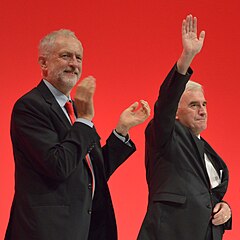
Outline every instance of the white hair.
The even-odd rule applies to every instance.
[[[61,36],[68,37],[72,37],[78,40],[78,39],[75,34],[75,33],[70,30],[66,29],[59,29],[61,30],[54,31],[48,34],[40,40],[39,47],[39,56],[42,55],[46,56],[50,54],[51,51],[55,41],[57,37]]]
[[[203,92],[204,94],[203,86],[200,84],[196,82],[189,80],[186,85],[185,88],[185,89],[180,99],[178,104],[178,108],[180,107],[181,101],[184,94],[185,93],[188,91],[192,91],[199,90]]]
[[[201,90],[203,92],[204,92],[203,89],[202,85],[196,82],[189,80],[186,85],[185,90],[186,91]]]

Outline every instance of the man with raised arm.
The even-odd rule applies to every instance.
[[[191,71],[190,65],[196,55],[201,51],[205,36],[204,30],[197,38],[197,19],[191,15],[188,15],[182,24],[182,38],[183,50],[181,55],[177,62],[169,73],[161,86],[158,99],[155,104],[154,111],[154,116],[148,125],[145,132],[146,140],[146,174],[149,191],[148,208],[137,240],[218,240],[222,239],[224,231],[231,228],[231,210],[228,204],[222,200],[227,190],[228,180],[228,169],[224,162],[220,157],[200,135],[202,131],[206,129],[207,125],[207,114],[206,101],[203,90],[200,84],[190,81],[189,80],[193,72]]]

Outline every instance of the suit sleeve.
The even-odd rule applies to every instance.
[[[176,63],[165,79],[162,85],[161,85],[158,98],[154,106],[154,117],[150,122],[146,129],[146,139],[148,144],[155,148],[160,150],[165,148],[172,136],[175,124],[175,119],[179,101],[182,94],[185,88],[186,83],[191,78],[192,71],[189,67],[188,73],[185,75],[178,73]]]
[[[118,167],[129,158],[129,156],[133,154],[136,150],[134,143],[130,140],[130,146],[122,141],[118,138],[112,133],[109,137],[106,142],[106,144],[102,149],[104,161],[105,169],[105,173],[108,180],[109,178]]]

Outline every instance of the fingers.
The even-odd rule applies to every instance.
[[[136,110],[139,104],[138,102],[134,102],[133,104],[129,106],[130,111],[132,112]]]
[[[95,92],[96,84],[96,79],[92,76],[90,76],[85,78],[77,85],[80,87],[87,90],[91,93],[94,93]]]
[[[201,31],[199,36],[199,40],[203,42],[205,38],[205,31]]]
[[[141,105],[146,108],[149,108],[149,106],[148,102],[144,100],[140,100]]]
[[[143,100],[140,100],[141,105],[141,109],[140,107],[139,111],[142,111],[146,113],[148,117],[150,114],[150,107],[147,101]],[[140,105],[138,104],[140,103],[136,102],[132,104],[132,106],[131,104],[129,108],[131,112],[135,111],[138,107]]]
[[[223,224],[229,220],[231,216],[227,215],[226,215],[223,213],[219,214],[221,213],[217,214],[216,213],[216,217],[215,214],[212,220],[212,223],[215,225],[219,225]]]
[[[196,54],[197,54],[201,51],[203,44],[205,36],[205,32],[201,30],[201,32],[198,39],[197,32],[197,18],[192,16],[190,13],[182,23],[182,35],[183,53],[182,60],[181,60],[186,66],[191,63]],[[184,67],[183,72],[184,73],[186,69]]]
[[[187,16],[185,22],[185,29],[186,33],[188,33],[192,31],[193,26],[192,19],[192,15],[190,14],[188,15]]]
[[[189,15],[187,15],[186,19],[183,20],[182,25],[182,33],[185,34],[192,32],[197,33],[197,18],[192,16],[190,13]]]
[[[189,14],[186,18],[186,19],[183,20],[182,25],[182,37],[183,37],[189,33],[191,28],[192,28],[192,25],[191,20],[192,16],[190,15]]]
[[[75,104],[78,115],[78,117],[79,117],[87,119],[91,121],[94,116],[94,109],[93,96],[95,92],[96,86],[96,81],[94,77],[90,76],[88,77],[83,79],[77,86],[75,96]]]
[[[221,204],[219,203],[217,204],[216,204],[213,210],[213,213],[217,213],[220,209],[221,208]]]
[[[192,15],[189,15],[189,32],[192,32],[193,30],[193,19]]]
[[[94,77],[90,76],[88,77],[83,79],[77,86],[76,90],[75,99],[80,99],[85,100],[83,99],[87,100],[91,98],[92,98],[96,88],[96,81]]]
[[[182,23],[182,35],[185,35],[187,33],[186,30],[186,26],[187,24],[185,18]]]
[[[212,223],[215,225],[220,225],[228,221],[231,217],[231,210],[227,203],[223,202],[221,202],[217,204],[216,205],[213,210],[213,213],[215,213],[212,219]]]
[[[193,19],[192,25],[193,23],[192,30],[193,32],[197,34],[197,19],[195,16]]]
[[[147,116],[151,116],[150,115],[151,110],[149,105],[147,101],[143,100],[140,100],[140,102],[144,111],[146,112]]]
[[[188,33],[190,29],[190,23],[189,25],[190,21],[190,16],[189,14],[186,18],[186,32]]]

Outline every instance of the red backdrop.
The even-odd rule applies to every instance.
[[[167,73],[177,59],[181,52],[181,21],[187,14],[191,13],[199,18],[199,30],[206,30],[206,40],[202,52],[195,60],[192,66],[194,70],[193,80],[200,82],[204,85],[208,103],[209,119],[208,130],[202,134],[225,160],[230,170],[230,182],[226,199],[231,205],[233,212],[233,230],[226,232],[224,240],[238,240],[240,235],[240,210],[238,205],[239,199],[239,168],[238,157],[240,132],[238,107],[240,91],[239,86],[237,59],[240,55],[239,12],[239,0],[217,1],[202,0],[198,1],[182,0],[135,0],[75,0],[61,1],[37,0],[33,1],[29,0],[15,1],[2,0],[0,12],[1,46],[1,129],[0,194],[1,198],[0,209],[0,239],[3,239],[7,223],[14,190],[14,167],[9,130],[10,115],[14,103],[19,97],[38,83],[41,78],[40,70],[37,62],[37,48],[39,40],[50,31],[62,28],[73,29],[84,45],[83,77],[91,74],[97,78],[97,90],[95,96],[95,107],[96,111],[94,122],[102,138],[102,144],[116,124],[121,111],[136,100],[146,99],[152,108],[158,93],[159,86]],[[147,202],[147,186],[145,180],[144,157],[144,124],[135,128],[131,132],[131,136],[137,146],[137,152],[123,165],[116,172],[109,181],[116,214],[120,240],[135,240],[146,210]]]

